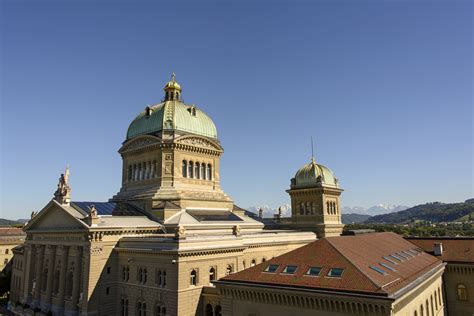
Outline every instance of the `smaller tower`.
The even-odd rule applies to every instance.
[[[338,180],[330,169],[316,162],[312,156],[311,162],[300,168],[292,179],[290,189],[286,191],[291,196],[292,213],[291,218],[292,226],[298,229],[311,230],[315,232],[319,238],[341,235],[344,226],[341,221],[340,204],[339,197],[343,190],[339,188]]]
[[[171,80],[166,84],[164,88],[165,94],[165,101],[180,101],[181,99],[181,86],[176,82],[174,73],[172,73]]]

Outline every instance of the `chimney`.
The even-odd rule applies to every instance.
[[[443,246],[441,242],[437,243],[434,243],[434,247],[433,251],[435,256],[441,256],[443,253]]]

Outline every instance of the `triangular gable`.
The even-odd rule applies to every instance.
[[[69,208],[71,207],[61,205],[54,200],[52,200],[31,220],[30,220],[24,228],[25,231],[44,230],[83,230],[89,227],[85,223],[78,218],[74,216],[71,212],[78,212],[73,209],[69,210],[65,208]],[[80,216],[79,212],[76,214]]]

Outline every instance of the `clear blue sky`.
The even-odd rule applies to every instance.
[[[473,197],[473,1],[289,1],[285,2],[255,1],[230,2],[132,1],[3,1],[1,5],[1,218],[26,218],[32,210],[40,210],[52,197],[59,176],[66,164],[70,163],[73,200],[106,200],[119,190],[121,179],[121,159],[118,153],[129,123],[147,104],[160,102],[163,95],[162,87],[173,70],[182,86],[184,101],[196,104],[214,119],[225,153],[222,159],[221,174],[223,188],[242,206],[269,204],[273,207],[290,201],[285,192],[295,171],[310,160],[310,136],[314,136],[317,161],[331,168],[341,181],[344,206],[369,206],[381,202],[412,205],[429,201],[459,201]]]

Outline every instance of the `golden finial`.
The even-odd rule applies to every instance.
[[[314,149],[313,138],[311,135],[311,162],[313,163],[315,162],[314,153]]]

